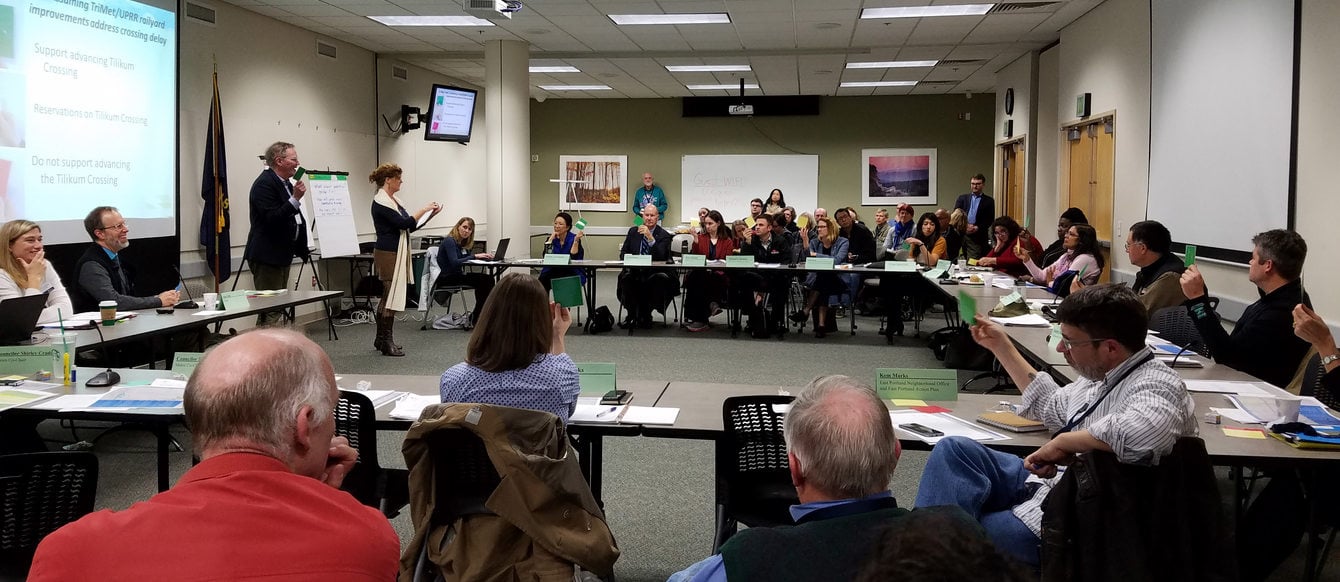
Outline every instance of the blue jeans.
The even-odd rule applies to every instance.
[[[1019,457],[990,449],[966,437],[946,437],[934,446],[922,475],[915,507],[956,505],[978,520],[996,547],[1034,568],[1040,565],[1039,549],[1040,539],[1010,509],[1029,498],[1033,491],[1024,485],[1028,473]]]

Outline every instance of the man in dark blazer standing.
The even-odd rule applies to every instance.
[[[255,180],[249,193],[250,215],[250,231],[244,256],[250,265],[255,288],[267,290],[288,288],[292,259],[296,256],[305,258],[309,255],[305,221],[300,209],[301,200],[307,190],[301,179],[291,186],[289,182],[300,165],[294,144],[284,142],[276,142],[267,148],[264,156],[267,167]],[[277,322],[280,313],[273,312],[261,315],[257,323],[264,324]]]
[[[970,193],[963,194],[958,197],[954,205],[954,209],[962,209],[967,216],[967,235],[964,241],[966,255],[970,258],[975,259],[980,258],[988,253],[990,249],[990,226],[996,217],[993,198],[984,194],[983,190],[985,179],[983,175],[979,173],[970,179]]]

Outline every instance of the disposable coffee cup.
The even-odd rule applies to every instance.
[[[70,365],[73,366],[76,351],[77,341],[77,333],[72,331],[49,334],[50,341],[49,346],[51,348],[53,360],[52,369],[56,378],[61,377],[66,354],[68,354]]]
[[[99,309],[102,322],[104,326],[111,326],[115,324],[117,308],[117,302],[112,300],[99,302]]]
[[[203,294],[202,304],[202,308],[206,310],[213,310],[217,309],[218,294],[208,292]]]

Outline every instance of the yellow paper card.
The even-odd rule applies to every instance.
[[[1225,435],[1231,437],[1250,439],[1265,439],[1266,435],[1259,429],[1244,429],[1223,427],[1222,429]]]
[[[807,228],[809,224],[809,216],[802,215],[796,219],[796,223],[799,228]]]
[[[978,264],[978,260],[976,259],[968,259],[968,262],[969,266],[977,266]]]
[[[690,222],[690,226],[693,228],[698,228],[700,225],[700,221],[697,219],[692,219]]]
[[[755,224],[755,220],[751,215],[750,217],[746,217],[744,221],[746,225],[750,228],[753,228]]]
[[[891,402],[896,406],[908,407],[919,406],[927,406],[926,402],[922,400],[912,399],[891,399]]]

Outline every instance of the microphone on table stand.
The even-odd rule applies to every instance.
[[[174,266],[172,266],[173,271],[177,274],[181,287],[186,293],[188,300],[184,302],[180,301],[174,305],[175,308],[192,309],[197,309],[199,306],[194,300],[189,290],[189,288],[179,270]]]
[[[122,380],[118,373],[110,368],[111,361],[104,337],[101,331],[101,322],[94,320],[92,323],[100,338],[99,348],[105,361],[108,365],[107,369],[93,376],[86,381],[85,387],[105,387],[112,386],[119,383]]]

